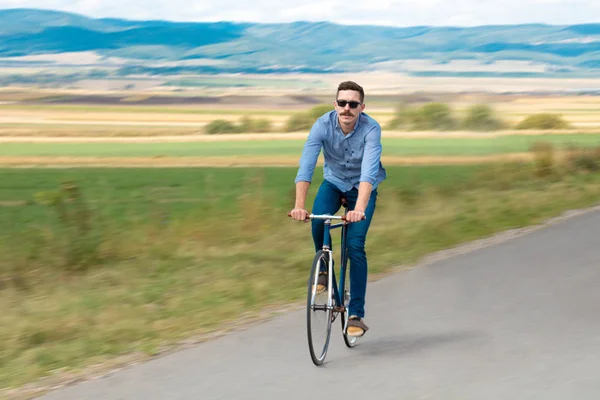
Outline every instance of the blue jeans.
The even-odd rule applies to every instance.
[[[372,192],[365,211],[366,219],[359,222],[349,224],[348,227],[346,244],[350,263],[350,291],[351,298],[349,306],[349,315],[355,315],[363,319],[365,313],[364,309],[368,272],[368,268],[365,247],[366,236],[375,210],[377,194],[376,188]],[[358,190],[354,188],[347,192],[341,191],[333,184],[326,180],[320,186],[313,205],[312,214],[334,214],[341,208],[341,196],[346,197],[349,210],[354,210],[358,196]],[[316,251],[322,250],[324,235],[324,220],[312,220],[312,233]]]

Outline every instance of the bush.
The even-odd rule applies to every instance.
[[[271,131],[271,121],[267,119],[253,119],[248,116],[244,116],[240,120],[238,125],[226,120],[215,120],[208,124],[205,130],[207,134],[244,133],[254,133],[252,132],[262,133]]]
[[[430,103],[424,105],[417,116],[416,125],[420,128],[435,130],[451,130],[456,128],[457,124],[453,117],[449,106],[443,103]]]
[[[265,118],[261,119],[259,119],[255,121],[253,127],[254,131],[252,132],[262,133],[269,132],[272,130],[272,126],[271,121]]]
[[[56,239],[64,243],[63,259],[65,268],[72,271],[85,271],[90,267],[102,261],[101,246],[103,239],[102,233],[98,226],[94,224],[94,216],[91,208],[83,196],[81,188],[75,182],[67,181],[62,183],[57,190],[39,192],[35,194],[36,203],[47,206],[53,209],[62,229],[62,235]]]
[[[286,124],[285,130],[288,132],[301,131],[309,131],[312,127],[316,120],[322,116],[326,113],[333,110],[333,106],[322,104],[312,108],[306,112],[292,115],[288,120]]]
[[[474,131],[491,131],[501,129],[503,126],[502,122],[495,117],[492,108],[487,105],[474,105],[467,110],[467,115],[462,123],[463,129]]]
[[[566,129],[570,127],[568,123],[564,121],[561,115],[555,114],[545,113],[541,113],[528,116],[516,126],[516,129],[539,129],[543,130],[550,129]]]
[[[238,133],[238,128],[234,124],[229,121],[218,119],[220,120],[215,120],[211,122],[206,126],[205,131],[208,134],[215,134],[234,133]]]
[[[237,132],[244,133],[262,133],[271,131],[271,121],[267,119],[253,119],[249,116],[245,116],[240,119],[238,127],[236,129]]]
[[[313,123],[315,121],[326,113],[331,111],[334,109],[333,105],[323,104],[321,104],[310,109],[308,113],[311,118],[313,119]]]
[[[255,121],[253,120],[248,116],[245,116],[240,119],[239,124],[237,128],[237,132],[254,132],[255,126]]]
[[[387,128],[391,130],[398,129],[410,129],[412,118],[412,114],[415,112],[405,103],[400,103],[397,107],[395,111],[394,118],[388,123]]]
[[[288,120],[286,124],[285,130],[288,132],[301,131],[305,130],[308,131],[311,129],[314,122],[308,113],[298,113],[300,114],[295,114],[291,116]]]
[[[568,168],[572,171],[595,172],[600,170],[600,146],[594,149],[572,148],[569,149],[566,160]]]
[[[531,146],[531,150],[534,154],[534,172],[536,176],[541,177],[546,177],[554,174],[555,170],[555,153],[553,144],[548,142],[537,141]]]
[[[456,128],[458,124],[452,115],[450,107],[443,103],[432,102],[424,105],[420,108],[410,108],[405,104],[401,104],[396,108],[395,116],[388,124],[388,129],[428,130],[451,130]]]

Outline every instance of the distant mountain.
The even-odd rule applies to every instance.
[[[505,70],[504,73],[537,73],[550,74],[578,73],[593,74],[600,71],[600,23],[565,26],[536,24],[474,27],[470,28],[424,26],[403,28],[376,26],[351,26],[322,22],[300,22],[280,24],[236,23],[183,23],[164,21],[135,21],[120,19],[95,19],[71,13],[33,9],[0,9],[0,57],[8,57],[86,51],[92,51],[102,56],[128,59],[126,73],[138,72],[168,73],[172,70],[209,73],[224,72],[275,72],[304,71],[319,72],[368,70],[377,69],[423,74],[453,74],[449,64],[464,60],[490,65],[500,61],[521,61],[521,67]],[[214,62],[176,64],[166,67],[164,63],[180,62],[186,60],[210,60]],[[414,60],[427,60],[422,69]],[[470,72],[462,68],[461,75]],[[503,73],[500,68],[492,73]]]

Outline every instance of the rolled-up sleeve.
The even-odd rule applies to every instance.
[[[376,184],[379,169],[382,150],[381,139],[381,127],[377,124],[370,129],[365,138],[365,144],[362,163],[361,166],[361,172],[360,181],[372,184]]]
[[[301,158],[300,157],[299,168],[295,181],[295,183],[302,181],[311,182],[316,164],[323,145],[323,132],[325,129],[321,121],[317,120],[314,124],[305,143]]]

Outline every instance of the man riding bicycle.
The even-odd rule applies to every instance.
[[[380,125],[364,112],[364,89],[355,82],[347,81],[339,84],[334,105],[335,109],[325,114],[314,123],[304,146],[296,179],[296,197],[294,209],[290,213],[295,220],[304,221],[309,213],[305,208],[305,202],[318,157],[322,148],[324,156],[324,180],[319,189],[311,211],[315,214],[334,214],[341,208],[342,198],[346,199],[348,207],[347,221],[352,223],[348,226],[347,246],[350,263],[350,291],[349,318],[347,332],[349,336],[362,336],[369,329],[363,320],[368,271],[365,247],[366,236],[375,210],[378,186],[386,177],[386,172],[380,160],[382,150]],[[312,234],[316,252],[322,248],[324,236],[324,220],[312,220]],[[324,272],[319,275],[318,289],[323,291],[327,284],[327,276]]]

